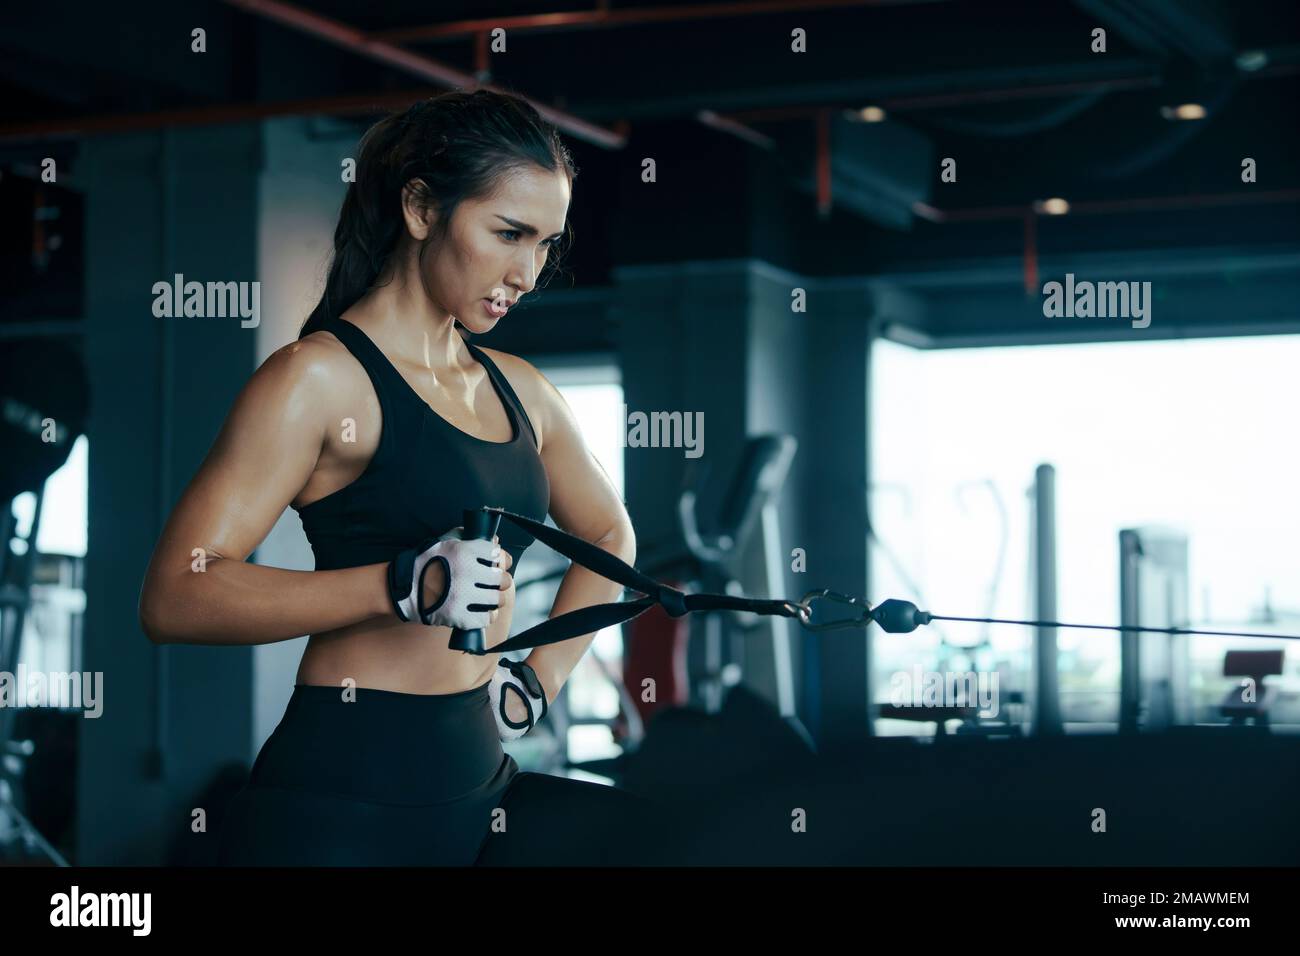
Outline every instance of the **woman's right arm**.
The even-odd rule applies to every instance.
[[[327,571],[292,571],[245,562],[311,476],[325,443],[337,378],[330,366],[336,359],[327,343],[300,341],[278,350],[257,370],[238,397],[214,445],[169,518],[149,564],[140,598],[139,617],[143,630],[153,643],[264,644],[331,630],[379,616],[395,617],[385,578],[386,564]]]

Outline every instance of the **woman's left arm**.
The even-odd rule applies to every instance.
[[[557,389],[530,365],[535,409],[539,409],[541,457],[551,487],[550,514],[560,529],[590,542],[632,565],[636,554],[635,535],[623,502],[608,476],[586,446],[573,413]],[[574,562],[563,577],[550,613],[551,617],[583,607],[618,601],[624,588]],[[541,681],[551,703],[594,639],[594,633],[533,649],[526,659]]]

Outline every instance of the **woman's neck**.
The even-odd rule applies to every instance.
[[[349,311],[358,313],[359,322],[390,358],[429,369],[435,373],[462,369],[470,360],[464,341],[455,328],[455,317],[434,306],[422,288],[389,284],[373,288]]]

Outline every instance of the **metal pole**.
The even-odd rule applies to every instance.
[[[1057,619],[1056,546],[1055,507],[1055,471],[1053,465],[1043,464],[1036,468],[1034,490],[1035,536],[1035,614],[1038,621],[1053,621]],[[1036,736],[1061,735],[1063,730],[1060,707],[1058,672],[1057,629],[1053,627],[1038,627],[1035,634],[1035,695],[1033,731]]]
[[[1120,695],[1118,731],[1122,734],[1138,733],[1141,711],[1140,633],[1135,631],[1121,631],[1120,644]],[[1141,539],[1135,530],[1121,530],[1119,538],[1120,548],[1120,626],[1136,626],[1140,624],[1141,613],[1139,595],[1139,566],[1142,553]]]

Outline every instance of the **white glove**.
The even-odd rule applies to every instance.
[[[523,661],[512,661],[503,657],[493,674],[489,690],[490,701],[498,727],[499,737],[502,741],[515,740],[528,732],[547,714],[548,706],[545,691],[532,667]],[[506,705],[513,695],[522,699],[529,713],[526,721],[517,724],[507,716]]]
[[[503,572],[498,565],[500,546],[490,539],[460,539],[463,528],[457,528],[436,541],[403,551],[389,563],[387,575],[390,597],[398,617],[404,621],[418,620],[427,625],[446,626],[468,630],[489,627],[491,612],[498,607],[499,595],[494,592],[500,588]],[[440,601],[431,607],[424,605],[424,577],[435,561],[442,562],[446,580],[446,589]],[[471,604],[483,609],[470,610]]]

